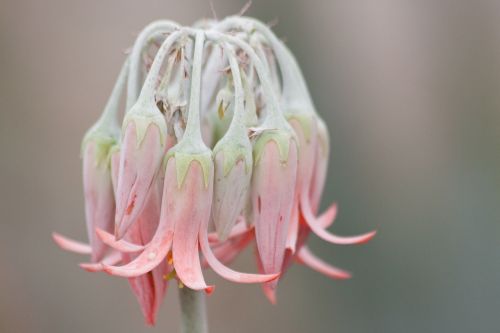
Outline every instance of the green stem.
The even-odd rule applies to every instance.
[[[184,287],[179,289],[179,296],[181,311],[181,333],[208,333],[207,315],[206,312],[205,295],[203,291],[197,291]]]
[[[193,60],[193,63],[191,71],[191,79],[190,98],[188,108],[188,118],[184,135],[184,137],[188,138],[191,140],[195,139],[197,141],[202,142],[200,127],[200,114],[199,110],[200,108],[201,86],[201,76],[203,57],[203,52],[205,40],[205,34],[201,29],[196,32]]]
[[[140,89],[140,81],[139,77],[141,60],[141,55],[148,42],[152,35],[161,32],[171,32],[180,26],[177,23],[165,20],[159,20],[151,23],[143,29],[134,43],[130,57],[130,74],[128,78],[128,88],[126,104],[126,110],[128,111],[136,101],[139,95]]]

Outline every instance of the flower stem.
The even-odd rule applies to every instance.
[[[179,289],[179,295],[181,311],[181,333],[208,333],[207,317],[206,312],[205,295],[203,291],[197,291],[184,287]]]

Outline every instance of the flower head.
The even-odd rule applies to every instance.
[[[320,200],[326,178],[329,154],[329,140],[327,127],[315,110],[300,70],[292,54],[263,23],[249,18],[231,17],[224,20],[190,28],[166,21],[153,22],[139,35],[101,118],[87,133],[82,146],[86,213],[89,245],[54,234],[54,239],[62,248],[90,256],[90,262],[79,265],[90,272],[105,271],[111,275],[127,278],[148,324],[153,324],[169,282],[175,282],[178,286],[211,293],[215,287],[206,281],[202,270],[210,268],[227,280],[239,283],[262,283],[265,295],[275,304],[278,281],[293,262],[304,264],[332,278],[341,279],[350,278],[350,273],[330,265],[315,256],[307,247],[307,239],[311,233],[329,242],[337,244],[361,244],[372,238],[375,233],[347,237],[331,234],[327,230],[336,217],[337,208],[335,204],[319,215]],[[255,244],[258,274],[236,272],[227,266],[250,244]],[[121,130],[118,124],[119,99],[127,78],[127,99]]]

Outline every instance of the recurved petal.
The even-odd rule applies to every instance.
[[[238,237],[248,232],[253,229],[253,227],[249,227],[246,222],[244,217],[240,216],[241,217],[238,217],[239,222],[236,223],[236,224],[231,230],[226,240],[221,240],[217,234],[216,232],[210,232],[208,235],[208,239],[210,243],[212,243],[216,244],[224,242],[228,239],[232,239],[233,238]]]
[[[52,233],[52,237],[55,243],[62,249],[67,251],[76,253],[81,254],[90,254],[92,250],[90,246],[90,245],[77,241],[71,239],[61,235],[57,233]]]
[[[230,281],[240,283],[258,283],[267,282],[275,279],[279,277],[279,273],[273,274],[253,274],[241,273],[233,270],[226,266],[217,259],[209,245],[207,228],[208,230],[208,222],[201,225],[199,240],[201,249],[204,256],[209,266],[217,273],[224,278]]]
[[[83,269],[89,272],[96,272],[103,271],[104,269],[103,263],[107,264],[108,265],[115,265],[119,263],[122,259],[122,257],[121,253],[116,251],[113,251],[107,255],[103,258],[102,262],[92,263],[80,263],[79,266]]]
[[[114,235],[101,229],[97,228],[96,232],[98,236],[102,241],[103,243],[116,250],[120,252],[128,253],[139,252],[145,249],[146,246],[132,243],[124,239],[116,240]]]
[[[318,258],[311,252],[307,246],[303,246],[298,250],[296,258],[298,262],[303,264],[333,279],[349,279],[352,275],[346,271],[331,265]]]
[[[343,245],[358,244],[366,243],[376,235],[376,231],[372,231],[361,235],[353,236],[338,236],[329,232],[325,230],[323,225],[327,225],[326,221],[318,221],[313,215],[311,209],[309,200],[305,194],[305,193],[302,194],[300,204],[301,212],[303,216],[306,223],[317,236],[326,241],[335,244]],[[335,214],[330,213],[334,218]],[[328,218],[323,219],[328,221]]]
[[[216,245],[211,249],[217,259],[222,263],[229,264],[241,253],[254,238],[254,231],[252,227],[245,232],[230,238],[224,242]],[[202,263],[203,268],[210,267],[205,257]]]

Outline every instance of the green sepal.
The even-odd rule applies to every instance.
[[[198,153],[193,153],[178,151],[174,147],[167,153],[164,160],[165,166],[170,158],[175,158],[176,166],[176,173],[178,188],[180,189],[183,184],[189,168],[191,163],[195,161],[199,162],[202,168],[203,175],[205,188],[208,188],[209,178],[209,172],[211,167],[213,167],[213,163],[212,154],[210,150],[204,152]]]
[[[117,144],[117,135],[113,134],[111,130],[107,130],[102,128],[97,124],[90,128],[87,132],[84,137],[82,141],[81,148],[81,156],[83,156],[84,151],[87,145],[91,142],[95,142],[95,159],[97,167],[104,165],[109,166],[109,162],[110,152],[111,148]]]
[[[266,144],[270,141],[274,141],[278,147],[280,158],[280,163],[286,164],[288,160],[289,150],[291,140],[296,140],[294,134],[287,129],[266,129],[261,133],[257,139],[254,144],[253,150],[254,160],[254,165],[257,165],[261,158]]]
[[[223,153],[223,175],[227,176],[239,160],[242,160],[245,164],[245,172],[247,173],[251,171],[252,165],[252,147],[250,141],[247,136],[243,137],[238,135],[233,135],[231,136],[226,136],[218,142],[213,151],[214,158],[219,153]]]
[[[123,121],[122,130],[122,135],[124,135],[126,129],[130,122],[134,122],[136,129],[136,140],[137,148],[139,148],[143,141],[149,126],[154,125],[158,127],[160,135],[161,144],[162,146],[166,143],[167,126],[164,117],[154,104],[149,106],[145,103],[137,102],[125,116]]]
[[[289,123],[290,123],[291,120],[296,120],[300,125],[303,131],[305,139],[307,143],[310,143],[312,132],[313,123],[316,119],[315,120],[316,116],[314,114],[306,113],[287,113],[285,116]]]

